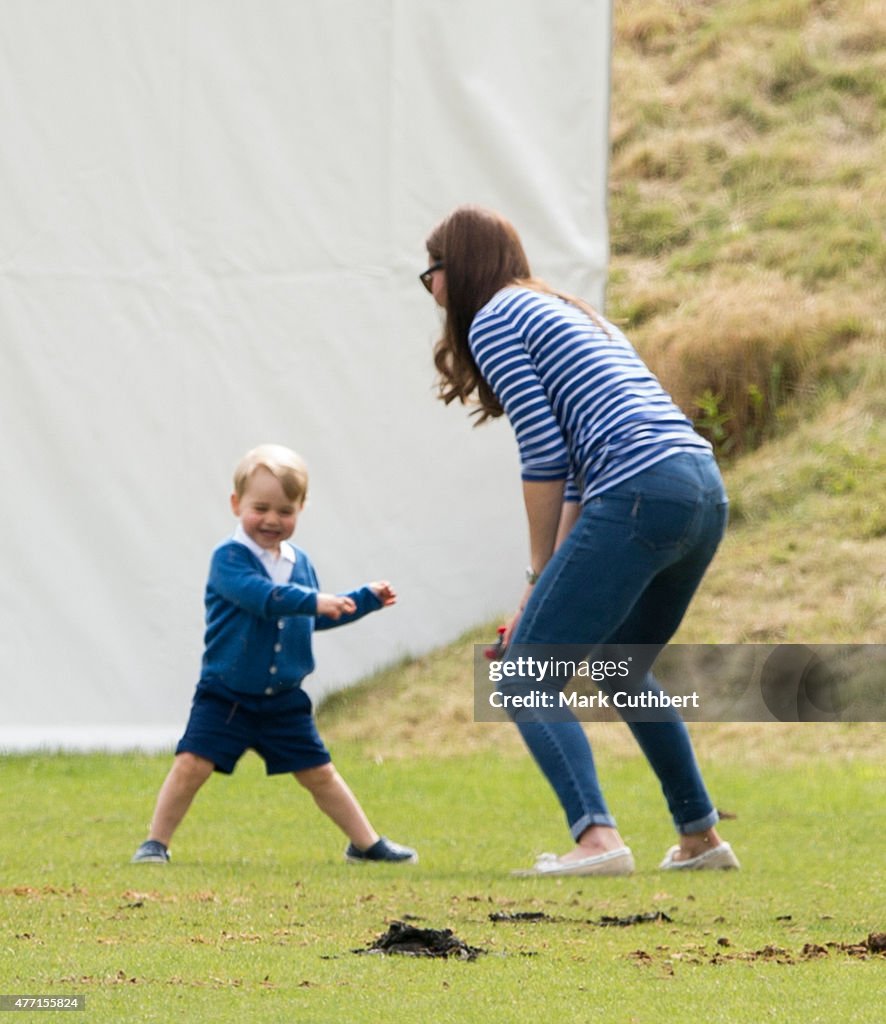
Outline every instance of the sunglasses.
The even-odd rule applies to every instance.
[[[441,259],[430,265],[426,270],[419,274],[419,279],[429,293],[432,292],[432,284],[433,274],[444,267],[444,263]]]

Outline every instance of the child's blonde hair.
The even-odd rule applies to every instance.
[[[251,477],[257,469],[264,468],[274,475],[281,485],[288,499],[300,505],[306,500],[308,485],[308,471],[303,459],[294,451],[281,445],[273,444],[263,444],[246,453],[237,465],[234,475],[234,489],[238,499],[242,498]]]

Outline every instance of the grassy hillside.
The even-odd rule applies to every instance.
[[[886,150],[882,128],[886,101],[886,4],[861,0],[740,0],[693,4],[616,0],[612,114],[610,314],[622,319],[645,357],[720,452],[732,501],[734,527],[681,636],[684,641],[882,641],[886,635]]]
[[[732,503],[731,530],[677,638],[683,642],[885,642],[886,636],[886,147],[882,130],[886,99],[886,5],[880,0],[713,0],[689,4],[657,0],[615,0],[610,181],[611,267],[607,312],[621,322],[659,376],[718,449]],[[358,690],[335,698],[322,712],[336,735],[358,739],[383,756],[416,743],[464,747],[512,742],[501,727],[472,723],[469,642],[495,636],[490,625],[452,647],[368,682],[368,703]],[[780,727],[784,746],[835,743],[870,748],[882,740],[879,727],[832,735]],[[749,751],[772,743],[772,730],[754,741],[745,727],[742,740]],[[705,742],[717,743],[731,728],[710,727]]]
[[[882,127],[886,90],[886,4],[860,1],[778,0],[677,4],[647,0],[615,0],[611,160],[611,312],[625,320],[637,342],[682,403],[727,455],[747,450],[809,412],[809,401],[845,396],[865,375],[864,365],[882,354],[886,258],[884,227],[886,167]]]

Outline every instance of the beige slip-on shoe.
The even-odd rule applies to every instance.
[[[741,866],[728,841],[720,844],[695,857],[683,860],[674,860],[675,854],[679,853],[679,846],[674,846],[670,848],[660,866],[661,870],[716,870],[737,869]]]
[[[612,851],[572,861],[562,861],[557,855],[549,853],[541,854],[532,869],[512,871],[512,875],[519,877],[537,877],[546,876],[555,877],[601,875],[612,876],[623,876],[631,874],[634,869],[633,855],[628,847],[621,847]]]

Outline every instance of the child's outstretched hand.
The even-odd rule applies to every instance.
[[[321,593],[317,593],[317,615],[321,615],[337,621],[343,614],[349,614],[356,611],[356,604],[350,597]]]
[[[377,581],[369,584],[370,588],[381,602],[383,607],[388,607],[395,604],[397,600],[397,596],[396,592],[388,581]]]

